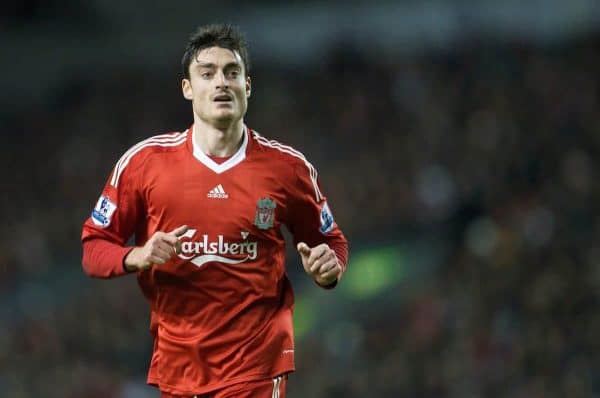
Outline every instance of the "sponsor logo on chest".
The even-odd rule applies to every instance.
[[[200,267],[206,263],[213,261],[230,264],[237,264],[256,259],[258,254],[258,242],[246,240],[250,233],[245,231],[241,231],[242,241],[233,242],[225,239],[223,235],[219,235],[212,240],[209,235],[203,234],[200,240],[191,240],[195,235],[198,230],[190,229],[181,237],[182,241],[181,253],[178,256],[183,259],[187,260]],[[185,238],[190,240],[183,240]]]

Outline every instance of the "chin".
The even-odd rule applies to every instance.
[[[228,113],[223,113],[213,116],[213,120],[216,125],[221,125],[221,126],[230,124],[236,120],[236,115],[232,112],[226,112]]]
[[[220,120],[224,121],[236,119],[235,118],[236,115],[232,112],[223,112],[215,115],[213,119],[216,121],[220,121]]]

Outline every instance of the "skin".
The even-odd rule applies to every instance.
[[[221,157],[233,155],[239,147],[242,141],[243,127],[243,118],[247,110],[248,102],[251,92],[251,78],[246,75],[242,59],[238,53],[230,50],[218,47],[211,47],[202,50],[195,56],[189,67],[190,79],[182,79],[182,92],[184,97],[192,102],[195,130],[194,140],[206,154]],[[227,102],[218,102],[214,100],[221,95],[228,95],[231,100]]]
[[[246,113],[251,92],[251,80],[245,71],[243,61],[238,52],[219,47],[209,47],[198,52],[189,66],[189,78],[182,79],[182,93],[185,99],[191,100],[194,120],[194,140],[207,155],[224,157],[233,155],[241,145],[244,128],[243,119]],[[144,270],[156,265],[162,265],[169,261],[181,251],[179,239],[189,228],[183,225],[170,232],[156,232],[143,246],[133,248],[125,258],[124,263],[128,271]],[[311,248],[304,242],[299,242],[297,247],[304,269],[318,284],[325,286],[334,283],[343,272],[335,253],[328,245],[324,243]],[[216,101],[221,96],[227,96],[227,101]]]
[[[301,242],[297,244],[297,249],[300,256],[301,260],[306,273],[313,277],[318,284],[322,286],[326,286],[331,284],[338,280],[342,273],[342,269],[335,253],[328,245],[324,243],[311,248],[305,242]]]

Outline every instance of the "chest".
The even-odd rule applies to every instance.
[[[217,173],[201,165],[193,163],[156,171],[146,179],[148,184],[144,197],[148,223],[151,229],[160,230],[163,225],[187,225],[201,235],[228,240],[245,239],[250,235],[260,239],[270,239],[280,236],[280,227],[287,217],[287,197],[283,182],[274,168],[259,164],[241,164],[223,173]]]

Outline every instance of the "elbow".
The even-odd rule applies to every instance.
[[[98,258],[95,248],[94,241],[84,241],[83,244],[83,252],[81,262],[83,271],[88,277],[95,278],[106,278],[99,272],[99,268],[94,259]]]
[[[84,243],[84,248],[82,257],[81,262],[82,268],[84,272],[88,277],[96,278],[99,276],[94,272],[94,268],[87,252]]]
[[[102,279],[108,279],[122,275],[127,273],[123,267],[123,261],[124,257],[131,248],[122,247],[112,243],[98,239],[87,240],[83,244],[83,253],[81,262],[84,273],[90,277]]]

